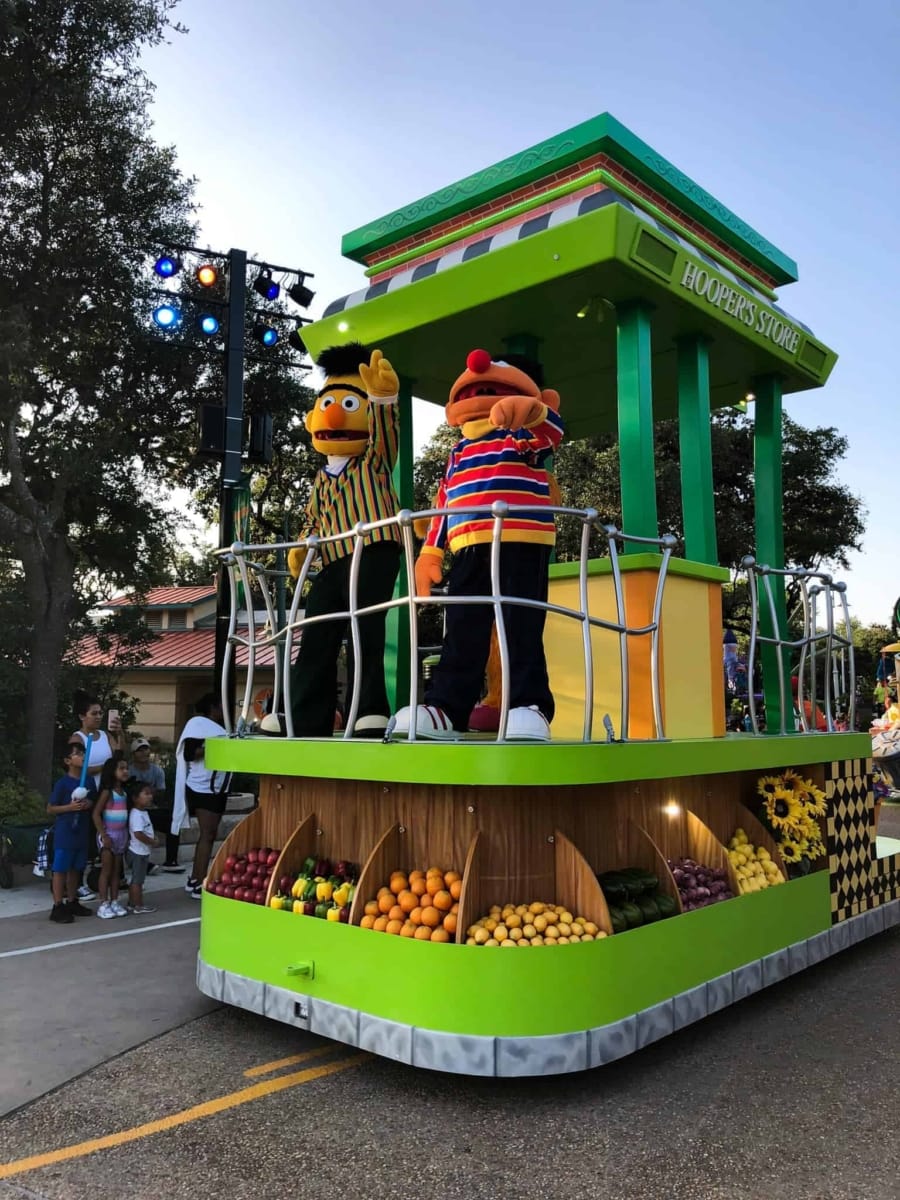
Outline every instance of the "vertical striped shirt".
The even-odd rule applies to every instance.
[[[396,515],[400,507],[391,477],[398,450],[398,405],[396,400],[384,401],[368,397],[369,442],[363,455],[351,457],[337,474],[332,475],[324,468],[318,473],[300,537],[305,538],[313,534],[324,537],[350,530],[358,522],[378,521]],[[327,565],[352,553],[355,538],[349,537],[320,547],[322,564]],[[382,541],[401,541],[396,525],[369,531],[363,538],[364,545]]]
[[[501,541],[553,544],[555,540],[554,515],[546,510],[551,504],[548,461],[562,439],[563,425],[557,412],[548,410],[544,419],[532,428],[515,430],[497,429],[488,420],[468,421],[462,428],[463,436],[450,453],[446,470],[435,501],[435,507],[449,509],[490,505],[499,499],[511,505],[528,505],[530,509],[514,513],[504,520]],[[468,546],[492,541],[494,520],[491,516],[449,512],[449,516],[432,518],[422,552],[438,554],[447,549],[454,553]]]

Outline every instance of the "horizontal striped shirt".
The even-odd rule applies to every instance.
[[[371,522],[395,516],[400,507],[391,477],[398,450],[398,405],[396,401],[377,401],[370,397],[368,405],[369,441],[363,455],[350,457],[338,473],[332,474],[324,468],[318,472],[307,509],[301,539],[314,534],[323,537],[351,530],[357,522]],[[347,538],[320,546],[322,564],[327,565],[353,552],[354,537]],[[368,532],[362,539],[365,545],[383,541],[401,541],[396,525]]]
[[[449,509],[490,505],[499,500],[512,505],[528,505],[529,509],[514,513],[503,521],[502,540],[553,545],[555,538],[554,515],[547,510],[551,503],[547,464],[562,439],[563,425],[557,412],[548,410],[544,419],[533,428],[513,430],[496,429],[486,420],[467,422],[462,429],[463,437],[451,451],[446,470],[435,501],[435,507]],[[451,511],[447,516],[433,518],[422,549],[426,552],[458,551],[467,546],[492,541],[494,519],[489,515],[456,514]]]

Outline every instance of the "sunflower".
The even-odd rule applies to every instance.
[[[776,830],[795,829],[803,818],[803,807],[801,803],[794,795],[792,791],[781,788],[777,788],[772,795],[766,798],[765,807],[770,824]]]
[[[789,840],[780,843],[781,857],[786,864],[793,864],[799,862],[802,856],[800,848],[798,844]]]
[[[782,787],[786,790],[790,790],[798,794],[802,794],[805,790],[805,784],[798,772],[792,769],[787,769],[781,774]]]
[[[823,816],[826,812],[826,797],[824,791],[812,785],[809,789],[805,802],[808,811],[812,814],[818,816]]]
[[[806,850],[807,855],[810,859],[814,859],[825,856],[826,850],[824,843],[819,839],[810,839],[807,852]]]
[[[758,794],[767,800],[775,795],[776,791],[781,787],[781,777],[777,776],[765,776],[758,781],[757,788]]]

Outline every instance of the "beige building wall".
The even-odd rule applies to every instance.
[[[194,703],[210,689],[210,673],[204,672],[152,671],[135,670],[123,673],[117,686],[138,701],[138,709],[133,725],[129,730],[129,737],[138,733],[152,741],[174,747],[177,737],[193,710]],[[254,674],[254,695],[274,685],[274,671],[257,668]],[[246,682],[246,671],[238,670],[236,690],[238,709],[241,703]]]

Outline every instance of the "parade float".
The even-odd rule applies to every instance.
[[[395,530],[403,552],[399,584],[387,604],[386,674],[393,711],[422,701],[416,608],[452,600],[415,594],[416,516],[412,509],[412,395],[442,406],[474,347],[538,360],[558,396],[568,439],[615,431],[621,452],[621,530],[593,509],[554,508],[556,521],[580,526],[582,554],[550,566],[544,647],[556,710],[546,742],[508,737],[510,655],[496,574],[486,600],[496,616],[501,673],[498,730],[429,739],[415,730],[381,740],[353,737],[359,686],[348,695],[347,727],[329,737],[295,737],[289,696],[298,639],[318,636],[301,598],[322,547],[311,537],[291,609],[281,619],[273,600],[273,546],[226,547],[234,598],[229,645],[249,666],[248,686],[227,738],[207,742],[208,765],[261,775],[260,806],[232,831],[210,867],[202,902],[198,987],[216,999],[418,1067],[499,1076],[573,1072],[617,1059],[900,921],[900,856],[877,858],[869,736],[838,730],[838,709],[851,704],[854,690],[846,594],[827,574],[785,568],[782,540],[781,397],[824,385],[836,355],[782,307],[774,290],[797,279],[793,261],[609,115],[601,115],[346,234],[342,251],[365,271],[367,286],[332,303],[302,334],[311,354],[352,341],[379,348],[400,375]],[[763,671],[764,705],[754,704],[751,732],[725,733],[722,595],[731,575],[717,561],[710,411],[742,404],[755,414],[755,538],[744,564],[753,609],[749,672]],[[654,421],[679,421],[683,543],[658,528],[654,484]],[[252,724],[254,662],[276,664],[275,705],[286,715],[286,737],[265,737]],[[788,627],[784,591],[789,580],[802,600],[802,634]],[[347,644],[359,649],[359,608],[351,570]],[[517,506],[491,508],[497,541]],[[237,621],[238,598],[262,615],[243,630]],[[359,522],[346,530],[357,558],[368,527]]]

